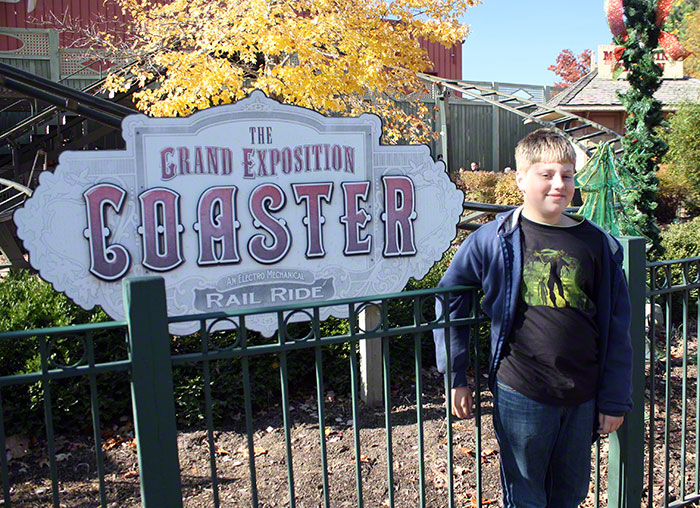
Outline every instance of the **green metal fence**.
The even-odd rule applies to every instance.
[[[0,377],[0,450],[6,446],[2,394],[11,384],[40,383],[43,395],[52,506],[62,506],[52,422],[51,385],[61,378],[87,379],[90,388],[99,506],[108,507],[96,377],[107,372],[128,372],[131,384],[134,422],[138,453],[142,506],[182,507],[183,488],[178,453],[176,415],[173,392],[173,369],[196,368],[202,372],[208,464],[207,482],[213,506],[229,505],[221,496],[222,479],[212,401],[212,370],[217,362],[238,361],[241,368],[247,475],[244,492],[236,501],[236,506],[261,506],[267,502],[259,498],[260,470],[255,447],[256,425],[251,384],[251,361],[276,354],[286,474],[271,481],[286,484],[285,500],[292,507],[306,494],[298,491],[294,464],[306,459],[295,455],[289,387],[296,382],[286,360],[295,351],[309,351],[313,356],[317,441],[321,459],[318,501],[328,508],[333,500],[333,482],[328,470],[324,365],[323,352],[330,345],[344,344],[349,348],[348,365],[352,419],[354,506],[369,506],[362,466],[363,451],[358,348],[361,341],[378,340],[382,343],[384,453],[386,460],[386,504],[393,507],[406,504],[394,491],[394,480],[398,473],[416,477],[418,495],[416,505],[425,506],[429,480],[426,458],[439,448],[435,442],[425,442],[423,343],[430,341],[432,329],[485,322],[477,305],[469,317],[451,322],[448,316],[433,316],[434,298],[445,299],[450,292],[475,290],[471,288],[436,289],[268,309],[278,324],[277,336],[265,341],[253,341],[245,321],[254,311],[167,317],[163,280],[155,277],[128,280],[125,284],[126,321],[0,334],[0,341],[23,339],[35,341],[40,352],[41,366],[35,373]],[[644,420],[644,371],[636,369],[635,411],[628,415],[624,426],[607,441],[607,470],[595,467],[594,505],[639,506],[643,486]],[[400,465],[401,471],[394,469],[392,431],[395,427],[391,386],[392,340],[412,344],[416,436],[415,463]],[[633,333],[637,365],[644,365],[644,276],[644,256],[643,240],[622,239],[628,253],[626,263],[633,303]],[[491,422],[483,413],[488,411],[480,363],[475,361],[473,374],[476,383],[473,462],[470,467],[477,479],[472,503],[481,507],[483,498],[498,498],[498,492],[484,492],[482,477],[482,432]],[[465,503],[455,487],[456,468],[455,425],[449,412],[450,392],[445,385],[445,432],[446,494],[440,506],[459,506]],[[127,332],[129,352],[125,358],[103,363],[95,362],[94,336],[105,331]],[[199,322],[198,351],[172,354],[168,323],[192,321]],[[321,308],[333,306],[347,309],[346,333],[324,334],[320,320]],[[82,359],[66,366],[55,355],[54,345],[68,336],[84,345]],[[13,499],[7,460],[5,454],[0,454],[4,506],[20,506],[22,501]],[[661,292],[691,291],[698,287],[696,268],[683,270],[688,284],[657,289]],[[371,330],[362,330],[360,314],[371,307],[379,310],[379,324]],[[390,319],[389,308],[401,301],[410,315],[397,322]],[[474,360],[481,356],[477,325],[471,327]],[[664,467],[667,475],[674,463],[671,446],[666,446]],[[650,282],[654,273],[676,264],[649,264]],[[216,329],[224,320],[230,329],[223,343]],[[684,353],[694,341],[687,333],[687,319],[683,327]],[[650,365],[661,365],[660,355],[650,348]],[[674,501],[669,481],[665,481],[665,500]],[[647,474],[659,473],[651,453]],[[656,407],[653,395],[659,391],[650,375],[652,408]],[[308,321],[304,326],[292,324],[300,314]],[[700,260],[683,260],[682,266],[697,266]],[[647,486],[647,497],[652,507],[652,481]],[[686,432],[687,409],[683,409],[683,436]],[[667,419],[666,442],[674,431]],[[684,374],[683,408],[688,397]],[[652,300],[660,298],[653,287],[649,290]],[[683,314],[686,319],[689,309],[686,295]],[[689,358],[684,360],[683,369],[691,369]],[[678,487],[686,498],[687,484]],[[671,299],[666,315],[673,316]],[[600,444],[595,461],[600,466]],[[697,496],[697,471],[693,483]],[[652,437],[649,446],[653,453],[655,444]],[[679,466],[685,473],[686,461]]]
[[[35,372],[18,375],[0,377],[0,470],[2,474],[2,483],[4,506],[12,506],[6,449],[5,420],[2,401],[3,390],[14,385],[26,385],[38,383],[42,392],[44,419],[52,503],[56,507],[60,506],[58,472],[53,421],[52,384],[58,380],[74,378],[82,380],[86,377],[89,386],[92,427],[96,453],[96,469],[98,477],[100,502],[102,506],[107,506],[105,491],[101,430],[97,386],[97,376],[109,372],[127,372],[132,365],[128,358],[105,363],[95,363],[95,339],[97,335],[106,331],[126,331],[126,323],[113,322],[106,323],[52,328],[5,333],[0,336],[0,341],[16,341],[26,339],[25,343],[19,343],[17,347],[36,347],[40,356],[40,368]],[[67,365],[56,351],[59,341],[67,339],[77,341],[82,345],[83,354],[79,360]]]
[[[43,393],[53,507],[64,506],[61,502],[52,421],[51,384],[58,378],[85,376],[89,378],[100,504],[107,507],[99,408],[95,377],[106,372],[128,371],[130,375],[141,488],[142,506],[162,506],[170,508],[182,505],[182,490],[178,460],[176,419],[173,398],[172,369],[184,365],[196,365],[203,371],[207,438],[210,455],[210,473],[213,506],[220,506],[216,448],[211,401],[210,366],[215,361],[241,359],[250,484],[250,505],[259,506],[249,363],[251,358],[263,355],[278,355],[286,447],[287,481],[290,506],[295,506],[297,495],[295,488],[288,388],[293,379],[287,369],[286,357],[292,350],[309,349],[314,351],[318,420],[325,423],[322,349],[331,344],[348,344],[350,348],[351,399],[352,403],[357,506],[364,506],[360,438],[358,344],[364,340],[382,340],[388,496],[390,506],[394,506],[393,477],[390,366],[389,341],[396,336],[410,337],[414,345],[418,461],[416,469],[420,481],[421,506],[425,505],[425,474],[422,406],[423,374],[421,346],[434,328],[472,324],[483,321],[476,307],[471,317],[451,322],[447,316],[432,316],[435,298],[443,298],[449,290],[423,290],[360,299],[338,300],[321,304],[285,306],[266,310],[276,316],[279,332],[270,343],[249,345],[245,318],[257,312],[248,311],[167,318],[163,281],[159,278],[130,279],[124,286],[127,321],[0,334],[0,341],[30,338],[38,343],[41,357],[41,370],[31,374],[0,377],[0,392],[9,385],[41,382]],[[99,364],[94,361],[93,334],[102,330],[128,330],[129,357],[120,361]],[[171,355],[168,323],[196,320],[200,324],[201,352]],[[325,336],[321,333],[319,316],[322,307],[347,307],[348,334]],[[72,365],[64,365],[52,360],[52,343],[68,336],[81,341],[85,348],[84,356]],[[323,505],[330,506],[325,427],[324,423],[319,425],[319,441],[322,457]],[[400,325],[390,322],[388,308],[398,300],[408,304],[411,311],[410,322]],[[380,322],[373,330],[361,330],[359,315],[369,307],[379,308]],[[4,506],[13,506],[7,460],[3,453],[1,460]],[[234,330],[229,336],[230,343],[222,347],[212,337],[223,320]],[[291,335],[290,327],[299,313],[309,320],[308,333],[300,337]],[[452,430],[448,425],[448,447],[450,472],[453,467]],[[449,505],[454,506],[453,475],[449,475]],[[5,448],[4,427],[0,427],[0,450]],[[467,288],[453,288],[449,291],[473,291]],[[476,459],[477,475],[480,475],[480,461]],[[0,425],[5,420],[0,406]]]
[[[700,456],[700,443],[697,438],[700,427],[700,399],[698,392],[700,377],[698,370],[698,323],[700,319],[700,298],[698,294],[700,257],[672,261],[649,263],[647,267],[648,326],[647,333],[647,432],[646,441],[648,462],[646,474],[647,506],[694,506],[700,499],[700,468],[697,461]]]

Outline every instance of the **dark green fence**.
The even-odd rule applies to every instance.
[[[385,501],[388,506],[405,506],[405,500],[394,492],[394,480],[399,474],[416,478],[417,506],[425,506],[430,474],[426,456],[434,456],[438,443],[425,441],[423,346],[435,328],[471,324],[475,359],[483,355],[476,337],[485,319],[476,307],[470,317],[451,323],[448,316],[433,316],[434,300],[455,291],[474,291],[468,287],[417,291],[308,305],[285,306],[267,310],[277,321],[278,335],[266,341],[253,340],[245,322],[252,311],[173,317],[166,316],[164,285],[161,278],[132,279],[125,283],[126,321],[0,334],[0,341],[32,340],[40,352],[40,368],[34,373],[0,377],[0,449],[6,446],[2,394],[14,384],[39,384],[43,394],[51,499],[45,503],[61,507],[60,465],[56,458],[53,427],[52,385],[65,377],[89,382],[99,498],[93,504],[110,505],[103,457],[97,377],[107,372],[127,372],[130,376],[142,506],[181,507],[183,488],[178,453],[176,415],[173,392],[173,369],[190,368],[201,371],[208,470],[206,484],[213,506],[230,505],[230,499],[222,499],[221,488],[231,481],[220,474],[222,457],[217,453],[218,429],[214,421],[211,383],[217,363],[235,361],[240,364],[246,457],[247,480],[239,484],[235,506],[264,506],[269,500],[258,498],[260,481],[275,482],[287,492],[274,501],[293,506],[310,493],[299,490],[294,465],[307,459],[298,453],[292,438],[293,420],[290,410],[290,386],[297,382],[287,363],[294,351],[308,351],[313,359],[314,408],[321,459],[318,492],[311,493],[315,503],[331,506],[335,478],[328,471],[326,392],[323,352],[331,345],[344,344],[349,350],[346,368],[350,379],[349,395],[352,413],[353,506],[373,506],[363,475],[363,451],[358,348],[361,341],[377,340],[382,343],[381,367],[383,374],[383,427],[386,439]],[[698,362],[686,353],[698,344],[689,329],[690,313],[695,313],[698,259],[651,265],[645,270],[643,241],[623,238],[633,306],[633,339],[637,365],[648,365],[646,402],[651,411],[645,428],[644,369],[635,369],[635,411],[627,416],[625,426],[602,444],[605,468],[596,467],[592,505],[638,506],[644,496],[652,507],[655,498],[653,478],[678,468],[692,477],[675,487],[673,474],[664,484],[664,505],[673,505],[675,499],[693,500],[697,495],[697,401],[694,410],[687,403],[697,391],[686,378]],[[286,475],[274,478],[261,477],[255,446],[256,426],[251,383],[251,361],[276,355],[275,375],[278,380]],[[482,500],[499,498],[499,492],[483,492],[481,435],[491,420],[481,414],[490,411],[480,363],[475,361],[476,405],[474,451],[469,468],[476,476],[475,494],[466,502],[455,486],[456,471],[455,426],[449,411],[450,391],[446,390],[442,419],[445,423],[446,493],[440,506],[482,505]],[[390,355],[390,343],[411,344],[410,352],[415,388],[415,463],[394,464],[392,431],[396,426],[390,373],[392,361],[407,361]],[[653,304],[665,294],[680,293],[681,306],[671,297],[666,304],[665,361],[659,349],[659,339],[652,341],[646,358],[644,320],[645,280]],[[105,331],[127,332],[129,351],[125,357],[106,363],[95,362],[94,336]],[[194,320],[199,323],[196,351],[172,354],[168,323]],[[325,334],[319,318],[323,307],[345,307],[345,333]],[[65,366],[56,353],[56,344],[69,337],[82,343],[84,353],[78,362]],[[15,496],[5,453],[0,454],[4,506],[24,506],[28,500]],[[681,430],[668,418],[673,409],[672,383],[664,380],[680,371],[683,378],[679,399]],[[664,459],[660,461],[654,435],[657,401],[664,402]],[[360,314],[370,306],[379,310],[379,325],[370,330],[362,330]],[[681,371],[669,369],[668,352],[682,343]],[[656,284],[659,270],[679,274],[685,283]],[[398,322],[390,318],[390,308],[398,301],[410,312]],[[649,480],[644,488],[644,428],[651,430],[646,469]],[[676,460],[672,443],[677,429],[680,456],[693,458],[693,471],[684,457]],[[231,330],[222,335],[216,329],[224,320]],[[673,341],[674,322],[680,327],[680,339]],[[307,324],[293,324],[301,313]],[[672,320],[680,307],[680,321]],[[655,337],[653,323],[648,337]],[[596,463],[601,464],[599,444]]]
[[[647,506],[683,506],[696,505],[700,499],[700,469],[698,465],[700,446],[697,436],[700,429],[700,399],[698,389],[700,380],[698,342],[698,323],[700,319],[700,299],[698,295],[700,258],[681,259],[647,264],[647,285],[648,307],[646,368],[647,372],[647,429],[646,444],[648,461],[646,475]]]

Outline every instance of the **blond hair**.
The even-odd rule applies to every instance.
[[[576,157],[572,144],[563,136],[553,129],[543,128],[532,132],[522,139],[517,145],[515,151],[516,169],[521,172],[526,172],[533,165],[540,162],[554,162],[562,164],[569,163],[575,165]]]

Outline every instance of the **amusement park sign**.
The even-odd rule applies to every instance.
[[[442,163],[434,163],[426,146],[380,146],[381,122],[375,115],[365,115],[355,118],[329,118],[302,108],[283,105],[256,92],[236,104],[208,109],[186,118],[156,119],[137,114],[126,118],[121,126],[127,150],[64,152],[55,173],[44,173],[33,196],[14,215],[18,233],[30,255],[30,261],[45,280],[87,309],[99,303],[112,318],[123,319],[121,282],[125,277],[159,273],[165,278],[169,315],[179,315],[323,301],[400,291],[411,276],[421,278],[449,246],[462,210],[462,195],[447,176]],[[269,335],[277,328],[275,315],[249,316],[246,325]],[[192,333],[197,327],[196,323],[172,325],[172,333]],[[331,314],[342,317],[343,307],[328,308],[322,318]]]

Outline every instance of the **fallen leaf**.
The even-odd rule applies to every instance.
[[[129,471],[125,473],[124,473],[123,477],[128,479],[129,478],[133,478],[138,477],[138,472],[136,471]]]
[[[484,457],[489,456],[494,454],[497,453],[497,450],[492,448],[488,448],[484,450],[483,450],[481,454],[483,458]]]
[[[225,456],[231,455],[229,454],[231,453],[217,445],[215,445],[215,453],[218,455],[227,455]]]
[[[69,453],[58,453],[60,454],[56,454],[55,458],[57,462],[60,462],[65,460],[67,459],[72,455]]]
[[[365,455],[361,455],[360,458],[360,462],[365,463],[369,463],[372,461]]]
[[[482,506],[487,505],[494,504],[498,501],[494,500],[490,500],[482,498],[481,502]],[[473,497],[470,503],[472,507],[477,507],[478,505],[478,501],[476,497]]]
[[[268,451],[267,449],[256,447],[254,447],[254,449],[253,453],[254,457],[258,457],[263,455],[267,455]],[[245,458],[249,458],[249,453],[248,448],[249,447],[245,446],[238,449],[237,452],[241,454]]]
[[[474,450],[471,448],[463,447],[459,447],[460,452],[461,452],[466,455],[474,455]]]

